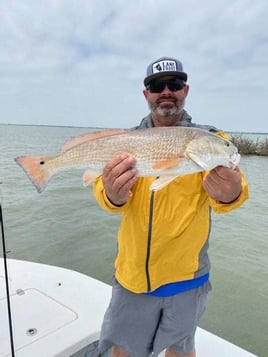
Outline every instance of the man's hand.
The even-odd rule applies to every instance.
[[[135,158],[126,154],[122,154],[115,157],[107,163],[103,171],[102,179],[106,194],[109,200],[115,205],[120,206],[127,202],[129,198],[130,190],[133,185],[137,179],[137,171],[134,167],[136,162]]]
[[[210,171],[210,172],[207,176],[204,181],[203,186],[209,197],[214,199],[223,203],[229,203],[237,199],[240,194],[242,189],[241,182],[241,176],[239,168],[231,169],[223,166],[219,166],[214,169]]]

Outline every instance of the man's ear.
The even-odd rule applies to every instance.
[[[145,87],[145,89],[143,89],[143,93],[145,98],[147,99],[148,95],[148,91]]]
[[[186,97],[187,96],[189,91],[189,87],[190,88],[188,84],[185,84],[184,89],[183,87],[184,91]]]

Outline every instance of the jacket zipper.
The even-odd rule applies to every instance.
[[[155,191],[153,190],[151,194],[150,200],[149,213],[148,229],[147,242],[147,251],[145,267],[147,284],[147,292],[150,292],[151,290],[151,286],[149,268],[149,264],[151,247],[152,233],[153,217],[154,201],[154,197]]]

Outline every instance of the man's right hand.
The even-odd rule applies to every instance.
[[[133,186],[137,179],[137,171],[134,166],[135,166],[136,161],[134,157],[127,154],[123,154],[116,156],[107,163],[103,170],[102,179],[106,194],[109,200],[115,205],[120,206],[124,204],[128,201],[131,187]]]

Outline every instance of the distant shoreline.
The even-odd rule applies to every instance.
[[[67,128],[80,128],[97,129],[106,129],[108,128],[101,127],[77,126],[59,125],[40,124],[22,124],[4,123],[0,123],[0,126],[22,126],[31,127],[29,126],[44,127]]]
[[[33,126],[42,127],[69,128],[79,128],[84,129],[82,128],[89,129],[94,129],[99,130],[104,129],[110,129],[106,127],[102,127],[82,126],[77,126],[59,125],[39,124],[26,124],[6,123],[0,123],[0,126],[24,126],[28,127]],[[260,132],[236,131],[232,131],[224,130],[227,134],[234,135],[244,134],[263,135],[268,135],[268,132]],[[128,128],[122,128],[125,129],[130,129]]]

